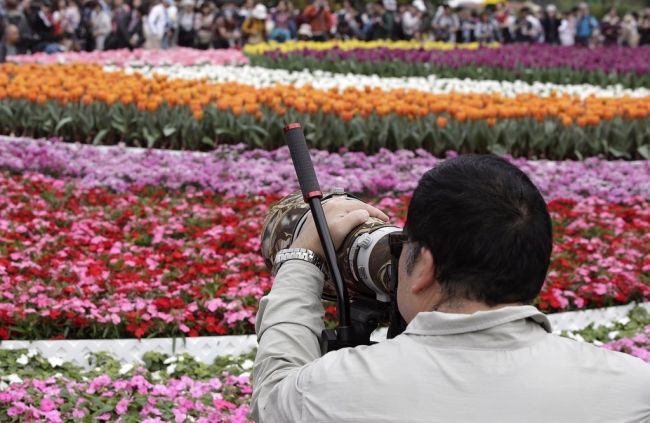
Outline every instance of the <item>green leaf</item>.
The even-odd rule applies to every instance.
[[[165,125],[163,129],[163,135],[166,137],[168,137],[174,134],[177,130],[177,128],[173,126],[169,125]]]
[[[109,132],[109,129],[102,129],[97,133],[93,139],[93,145],[99,145],[101,144],[103,140]]]
[[[60,120],[56,126],[54,130],[54,134],[57,135],[58,135],[59,131],[66,125],[73,121],[73,118],[69,116]]]
[[[646,145],[648,144],[644,145],[643,145],[637,148],[638,153],[645,159],[648,160],[650,160],[650,145]]]

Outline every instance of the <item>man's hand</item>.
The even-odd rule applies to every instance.
[[[375,217],[384,221],[388,221],[389,217],[378,209],[358,200],[345,197],[339,197],[326,202],[323,207],[330,232],[335,249],[338,249],[347,235],[356,227],[364,223],[371,217]],[[325,257],[323,251],[318,234],[311,213],[298,236],[292,244],[290,248],[304,248],[313,251],[321,257]]]

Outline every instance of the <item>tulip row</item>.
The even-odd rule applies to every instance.
[[[270,204],[279,199],[278,195],[235,197],[228,198],[210,191],[190,187],[180,190],[167,190],[161,187],[133,188],[122,194],[103,188],[82,188],[75,180],[54,178],[28,172],[16,175],[2,172],[0,176],[0,204],[4,204],[0,224],[0,338],[27,339],[67,338],[108,338],[252,333],[255,312],[259,299],[271,286],[270,276],[259,254],[261,226]],[[591,197],[578,200],[550,200],[549,206],[555,225],[555,250],[547,282],[537,304],[542,310],[555,311],[596,307],[650,299],[650,286],[644,281],[650,268],[650,202],[637,196],[615,204]],[[373,200],[399,224],[403,223],[408,197],[384,196]]]
[[[414,40],[410,41],[391,41],[385,40],[369,41],[352,40],[336,40],[324,42],[310,41],[297,41],[293,40],[282,43],[273,42],[256,44],[249,44],[244,47],[243,51],[248,55],[258,55],[270,52],[318,51],[327,52],[333,50],[347,51],[362,50],[372,51],[378,49],[384,49],[396,52],[401,50],[408,51],[412,50],[421,51],[428,51],[437,50],[441,51],[460,50],[476,50],[480,48],[495,48],[500,47],[498,43],[483,45],[476,43],[459,44],[435,41],[426,41],[422,42]]]
[[[137,146],[189,149],[206,149],[218,143],[246,142],[252,146],[272,148],[283,144],[282,128],[287,121],[302,121],[312,145],[322,149],[346,148],[374,152],[382,148],[423,148],[438,154],[450,149],[463,152],[488,152],[557,158],[603,155],[629,158],[650,157],[650,102],[647,97],[629,98],[585,98],[565,95],[544,97],[528,94],[507,97],[497,94],[432,94],[414,90],[369,88],[324,91],[308,86],[277,85],[261,88],[240,84],[171,79],[161,76],[146,79],[143,75],[104,71],[97,65],[3,65],[0,77],[0,132],[43,136],[60,135],[67,139],[82,140],[96,144],[122,142]]]
[[[241,51],[232,49],[224,50],[199,50],[188,48],[177,48],[166,50],[147,50],[143,49],[98,51],[88,52],[69,52],[52,54],[38,53],[27,55],[10,56],[8,60],[15,63],[32,63],[51,64],[74,63],[83,63],[125,66],[163,66],[167,65],[194,66],[205,64],[218,65],[243,65],[248,63],[248,59]]]
[[[75,177],[83,188],[106,187],[121,193],[143,186],[158,186],[174,190],[188,186],[211,190],[229,196],[237,196],[255,194],[267,195],[271,194],[286,195],[299,189],[288,148],[284,147],[269,151],[259,149],[247,150],[244,145],[221,145],[211,153],[162,150],[142,150],[110,146],[102,147],[65,143],[54,140],[37,140],[25,138],[0,137],[0,167],[17,172],[29,171]],[[611,161],[595,158],[579,161],[558,161],[515,159],[509,159],[529,175],[548,201],[557,198],[580,199],[591,196],[615,203],[637,196],[650,200],[650,161]],[[384,149],[374,155],[358,152],[343,151],[336,153],[312,150],[311,155],[321,186],[328,190],[339,186],[350,192],[369,196],[401,196],[412,192],[420,176],[441,160],[422,150],[413,151],[401,150],[393,152]]]
[[[128,67],[124,70],[128,73],[136,72],[149,77],[161,75],[176,79],[206,80],[222,83],[231,82],[250,85],[260,89],[277,85],[291,85],[297,87],[309,86],[321,90],[333,90],[344,91],[349,88],[380,88],[386,91],[393,90],[412,90],[435,94],[459,93],[464,94],[499,94],[505,97],[515,97],[519,95],[531,94],[542,97],[548,97],[565,94],[583,99],[590,97],[650,97],[650,89],[646,88],[628,89],[618,85],[604,87],[587,84],[572,85],[568,84],[557,84],[536,81],[532,83],[489,80],[473,80],[454,78],[441,78],[434,75],[423,77],[382,77],[357,74],[343,74],[314,70],[289,71],[282,69],[271,69],[253,66],[230,66],[210,65],[189,67],[173,65],[175,66],[146,66]],[[115,67],[104,67],[109,71],[120,70]]]
[[[292,70],[317,69],[335,72],[401,77],[406,76],[426,76],[432,74],[442,77],[452,77],[478,79],[540,81],[559,83],[586,83],[603,86],[618,84],[628,87],[641,87],[650,85],[650,48],[607,48],[585,49],[547,45],[529,45],[516,44],[492,48],[431,50],[413,49],[391,49],[386,47],[341,49],[337,47],[323,50],[310,48],[284,50],[276,48],[267,48],[262,54],[250,55],[251,64]]]
[[[240,423],[248,422],[250,396],[252,391],[249,371],[252,366],[252,354],[236,358],[230,357],[219,357],[210,365],[198,362],[190,355],[170,356],[158,353],[148,353],[143,356],[143,364],[121,364],[106,353],[92,354],[90,358],[91,370],[84,370],[57,357],[45,358],[35,350],[1,350],[0,351],[0,367],[2,374],[0,385],[0,421],[45,421],[53,423],[75,421],[93,421],[154,422],[177,421]]]

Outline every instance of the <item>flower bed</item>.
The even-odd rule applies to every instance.
[[[299,189],[288,147],[269,151],[258,149],[246,150],[244,146],[220,146],[211,153],[130,149],[122,147],[101,147],[65,143],[54,140],[0,137],[0,167],[18,172],[29,171],[75,177],[84,188],[105,187],[124,193],[134,186],[156,186],[175,189],[190,185],[211,190],[228,195],[249,195],[253,186],[255,193],[264,195],[275,194],[285,195]],[[595,158],[579,161],[525,160],[527,159],[509,159],[529,175],[547,199],[564,198],[578,200],[588,196],[594,196],[615,204],[634,196],[650,199],[650,161],[611,161]],[[325,151],[312,150],[311,155],[319,181],[324,189],[343,188],[351,192],[373,197],[380,195],[400,196],[411,192],[415,187],[419,177],[441,160],[423,150],[391,152],[385,149],[374,155],[357,152],[330,153]],[[448,151],[449,156],[456,154]]]
[[[1,212],[5,218],[0,221],[0,337],[17,339],[108,338],[252,333],[253,318],[259,299],[270,287],[270,278],[258,250],[262,221],[270,204],[281,197],[277,194],[232,197],[190,186],[177,190],[167,190],[162,187],[137,187],[133,184],[122,194],[103,188],[84,188],[75,179],[55,178],[28,172],[13,176],[5,171],[0,174]],[[556,243],[550,273],[538,304],[542,310],[553,311],[605,306],[650,298],[648,275],[650,268],[650,204],[647,198],[631,197],[616,204],[592,197],[574,200],[551,200],[549,205],[555,224]],[[369,196],[400,225],[405,214],[408,196]],[[250,188],[261,186],[264,175],[258,175],[257,183],[251,182]]]
[[[382,77],[359,74],[344,74],[321,71],[273,69],[255,66],[231,66],[209,65],[189,67],[174,65],[172,66],[150,66],[126,67],[125,72],[135,72],[148,76],[161,75],[176,79],[196,79],[222,83],[231,82],[249,85],[259,88],[270,87],[276,85],[292,85],[298,87],[310,86],[320,90],[333,90],[343,91],[349,88],[380,88],[385,91],[394,90],[413,90],[435,94],[465,93],[470,94],[498,94],[505,97],[513,97],[524,94],[531,94],[542,97],[568,95],[584,99],[588,97],[650,97],[650,88],[627,89],[618,84],[605,87],[587,84],[571,85],[536,81],[531,83],[493,80],[476,80],[453,78],[441,78],[435,75],[429,75],[425,77]],[[108,71],[120,70],[116,67],[104,67]]]
[[[3,376],[0,385],[0,421],[46,421],[51,422],[74,421],[121,421],[158,422],[164,421],[229,422],[248,422],[250,395],[252,391],[248,371],[252,366],[253,354],[236,357],[220,357],[209,365],[198,362],[188,355],[172,356],[148,352],[143,358],[144,364],[120,364],[108,354],[102,353],[90,356],[91,370],[85,370],[58,358],[46,359],[34,350],[0,350],[0,368]]]
[[[143,49],[129,50],[119,50],[84,52],[71,52],[51,54],[41,53],[26,55],[9,56],[9,60],[16,63],[37,63],[48,64],[71,63],[86,63],[125,66],[161,66],[166,65],[193,66],[204,64],[223,65],[240,65],[248,63],[247,57],[238,50],[231,49],[225,50],[218,49],[204,50],[199,50],[187,48],[176,48],[165,50],[147,50]]]
[[[348,148],[374,153],[383,147],[415,149],[421,147],[438,154],[445,151],[510,153],[517,156],[542,156],[551,158],[582,157],[597,155],[631,158],[650,157],[650,102],[647,98],[585,98],[566,96],[541,97],[529,93],[507,98],[497,94],[436,94],[400,89],[385,91],[379,88],[349,89],[342,92],[320,90],[307,86],[275,85],[263,89],[241,84],[170,79],[161,76],[151,79],[139,75],[104,71],[96,65],[2,65],[4,74],[0,81],[0,132],[37,136],[60,135],[67,139],[82,140],[96,144],[123,141],[129,145],[186,149],[207,149],[218,143],[244,142],[255,147],[273,148],[284,144],[282,130],[286,121],[300,121],[306,129],[311,145],[323,149]],[[37,92],[31,88],[36,85],[42,88]]]
[[[604,47],[589,49],[538,44],[514,44],[493,48],[465,49],[391,49],[386,47],[342,49],[335,46],[325,50],[308,48],[284,51],[278,48],[267,49],[261,54],[250,55],[252,65],[294,70],[317,69],[335,72],[367,74],[377,74],[381,76],[424,76],[432,74],[442,77],[507,80],[541,81],[559,83],[586,83],[600,85],[622,84],[627,87],[650,86],[650,48],[645,47],[631,48],[620,48]]]

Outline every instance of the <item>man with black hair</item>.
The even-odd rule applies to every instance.
[[[253,372],[253,417],[259,422],[595,422],[650,422],[650,367],[637,358],[553,335],[548,318],[530,304],[541,290],[549,266],[552,243],[551,220],[543,197],[527,176],[512,164],[493,156],[466,155],[440,163],[421,178],[409,206],[405,231],[407,235],[399,261],[397,297],[399,311],[408,325],[401,335],[374,345],[346,348],[322,355],[320,335],[323,329],[321,296],[324,278],[318,267],[302,259],[289,260],[280,267],[270,294],[261,300],[256,326],[259,345]],[[380,210],[356,200],[336,199],[324,205],[333,241],[338,248],[348,233],[371,216],[385,220],[389,219]],[[313,222],[309,221],[291,247],[307,249],[322,257],[322,251]]]

